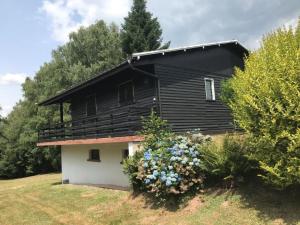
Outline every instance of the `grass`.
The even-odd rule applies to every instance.
[[[19,179],[9,180],[0,180],[0,225],[31,224],[41,225],[60,224],[84,225],[87,224],[128,224],[132,225],[137,224],[179,224],[183,225],[187,224],[228,224],[232,225],[239,224],[300,224],[300,199],[299,195],[270,191],[261,187],[249,186],[241,187],[231,191],[220,189],[208,189],[202,194],[189,201],[188,205],[175,210],[163,208],[155,208],[148,204],[142,196],[134,197],[128,192],[124,191],[111,190],[93,187],[74,185],[60,185],[61,174],[48,174]]]

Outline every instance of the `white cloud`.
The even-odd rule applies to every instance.
[[[124,16],[126,16],[129,9],[130,4],[129,0],[44,0],[42,6],[40,9],[41,12],[46,13],[51,22],[51,30],[53,39],[59,42],[64,43],[68,40],[68,36],[70,32],[76,31],[80,26],[87,26],[93,23],[97,20],[102,19],[108,22],[113,22],[120,23]]]
[[[18,84],[22,84],[25,80],[28,75],[24,73],[8,73],[1,75],[0,73],[0,85],[5,85]]]
[[[226,0],[222,1],[216,0],[191,0],[187,1],[177,0],[148,0],[148,8],[159,20],[164,32],[164,38],[166,41],[170,40],[173,47],[208,42],[237,39],[251,49],[257,49],[260,45],[260,41],[263,35],[281,26],[288,25],[296,26],[297,18],[300,14],[300,0],[290,0],[288,3],[283,0],[266,1],[256,0]],[[77,30],[81,26],[87,26],[99,19],[120,24],[130,8],[133,0],[44,0],[40,11],[47,15],[50,20],[51,24],[52,37],[56,40],[63,43],[67,41],[69,32]]]

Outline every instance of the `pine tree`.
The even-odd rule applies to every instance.
[[[159,49],[165,49],[169,47],[170,41],[162,45],[162,30],[158,21],[157,18],[153,18],[152,13],[148,12],[146,8],[146,0],[134,0],[131,10],[128,15],[124,20],[126,21],[122,25],[122,29],[121,36],[122,46],[124,53],[129,54],[136,52],[147,51]]]

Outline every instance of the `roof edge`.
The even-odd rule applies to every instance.
[[[216,42],[206,43],[195,45],[193,45],[175,48],[165,49],[150,51],[141,52],[135,53],[132,54],[132,58],[138,58],[143,56],[147,56],[151,55],[169,53],[169,52],[184,51],[189,49],[202,48],[218,45],[220,46],[223,45],[230,44],[234,44],[238,45],[244,49],[245,51],[249,52],[249,50],[237,40],[235,39],[231,40]]]

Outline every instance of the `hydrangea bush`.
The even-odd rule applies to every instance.
[[[136,165],[137,160],[128,159],[124,169],[129,175],[133,184],[140,184],[139,190],[155,194],[156,197],[161,197],[165,198],[170,195],[177,195],[189,193],[197,191],[202,187],[204,176],[203,169],[203,165],[201,161],[201,146],[210,140],[207,136],[189,133],[186,135],[177,136],[168,129],[165,122],[155,115],[153,113],[148,119],[143,122],[144,128],[142,132],[145,137],[142,147],[143,154],[141,154]],[[128,165],[131,163],[135,162],[135,165]],[[127,169],[131,167],[131,172]]]
[[[140,161],[138,169],[139,171],[137,179],[143,181],[147,191],[155,193],[156,195],[179,194],[183,194],[190,190],[198,190],[202,185],[204,176],[203,176],[201,164],[199,146],[195,145],[187,136],[179,136],[171,140],[160,144],[160,146],[156,149],[149,148],[144,150],[144,156]]]

